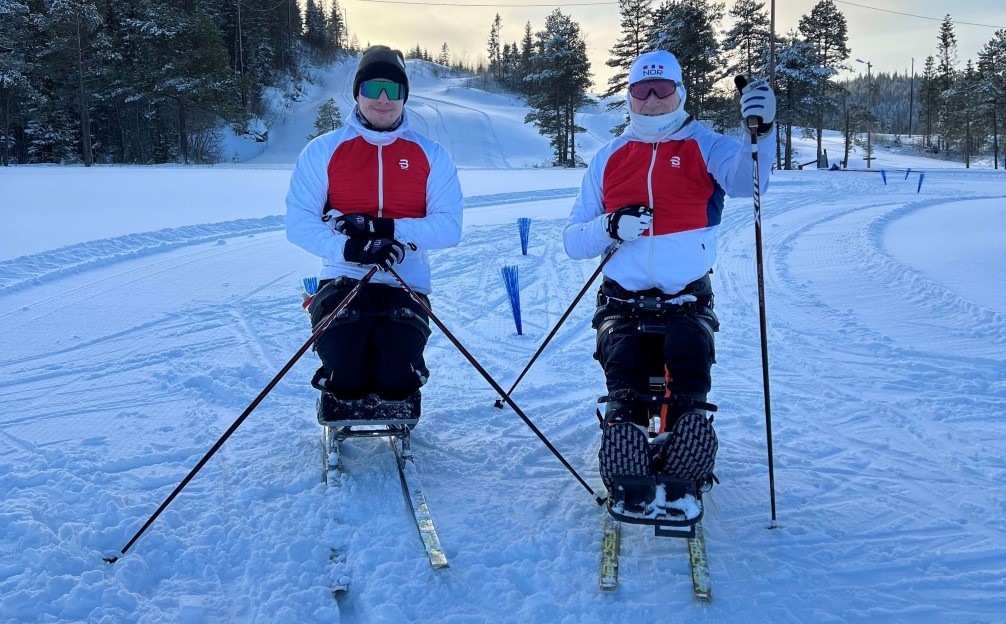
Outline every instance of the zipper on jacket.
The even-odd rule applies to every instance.
[[[378,177],[378,205],[377,216],[382,218],[383,210],[383,166],[382,145],[378,144],[377,149]]]
[[[653,214],[653,219],[651,222],[649,230],[648,259],[648,267],[650,284],[655,285],[655,279],[653,271],[654,254],[655,252],[654,245],[655,212],[653,188],[653,182],[652,178],[658,151],[659,143],[652,143],[652,149],[651,160],[647,174],[647,187],[649,206]]]

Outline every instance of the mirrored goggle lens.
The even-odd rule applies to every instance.
[[[630,94],[634,99],[644,100],[649,97],[649,93],[654,93],[657,97],[662,99],[668,97],[675,92],[677,85],[676,81],[668,80],[655,80],[657,81],[639,82],[630,86]]]
[[[386,93],[389,100],[401,100],[404,96],[404,86],[398,83],[383,81],[365,81],[360,84],[360,94],[371,99],[378,99],[382,91]]]

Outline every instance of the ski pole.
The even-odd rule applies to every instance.
[[[156,519],[235,431],[289,370],[320,336],[337,314],[351,302],[365,283],[369,282],[378,269],[375,265],[344,298],[336,308],[325,317],[307,341],[284,366],[225,432],[172,492],[121,550],[119,555],[102,558],[111,565],[118,560],[120,555],[124,555]]]
[[[760,181],[758,141],[759,117],[750,116],[745,120],[750,134],[753,178],[753,195],[757,275],[759,306],[760,332],[766,429],[771,512],[771,528],[776,528],[776,500],[775,493],[771,411],[767,338],[767,328],[764,279],[761,216]],[[740,91],[748,84],[744,76],[737,76],[734,82]]]
[[[538,357],[579,302],[591,285],[601,272],[604,266],[621,245],[619,240],[605,256],[568,308],[539,347],[511,387],[504,396],[509,397],[528,371],[532,366]],[[503,399],[497,399],[494,404],[497,408],[502,409],[504,405]]]
[[[598,505],[602,505],[606,502],[606,498],[598,496],[593,490],[561,454],[505,392],[502,388],[450,331],[426,304],[398,274],[393,268],[387,269],[412,298],[470,363],[489,383],[503,398],[505,402],[509,405],[576,479],[595,499]]]

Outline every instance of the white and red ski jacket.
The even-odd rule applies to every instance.
[[[751,145],[712,131],[693,120],[660,143],[647,143],[634,138],[631,128],[599,150],[590,162],[564,232],[565,249],[572,259],[583,259],[599,256],[614,243],[606,231],[606,214],[628,205],[647,205],[653,209],[653,222],[649,231],[634,241],[624,243],[604,267],[603,274],[631,292],[656,288],[668,294],[677,294],[689,283],[704,276],[715,264],[717,228],[720,223],[725,193],[733,197],[751,196],[753,192]],[[774,130],[759,139],[760,189],[763,193],[768,185],[774,146]]]
[[[360,213],[395,219],[395,237],[402,242],[415,244],[418,250],[407,249],[404,261],[393,268],[414,290],[428,295],[431,291],[431,276],[427,250],[456,246],[460,240],[462,228],[462,195],[455,165],[446,150],[439,144],[412,131],[406,111],[403,123],[394,131],[380,132],[367,129],[351,114],[345,127],[322,135],[309,142],[297,159],[286,199],[286,229],[288,241],[322,258],[321,280],[345,276],[360,279],[371,267],[345,261],[343,254],[346,237],[334,231],[330,225],[338,215]],[[398,282],[388,273],[378,272],[371,281],[397,286]],[[326,207],[330,207],[332,219],[323,222]]]

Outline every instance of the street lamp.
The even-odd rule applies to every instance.
[[[868,120],[868,131],[866,157],[866,162],[867,168],[870,168],[872,157],[872,100],[871,77],[872,62],[856,59],[856,62],[867,64],[867,70],[868,74],[867,78],[868,100],[868,112],[870,116]]]

